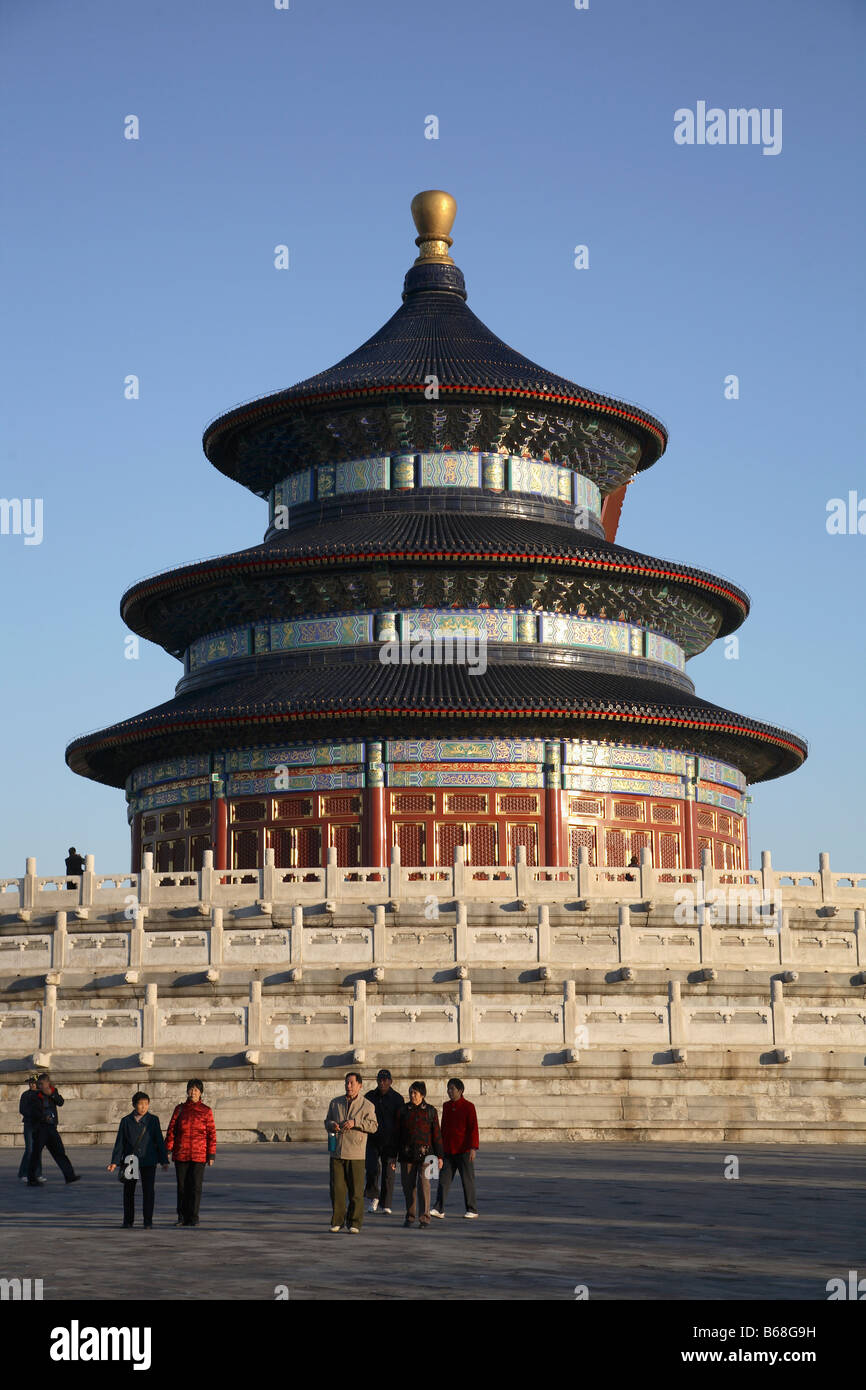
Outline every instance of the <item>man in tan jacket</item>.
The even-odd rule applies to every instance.
[[[362,1094],[362,1076],[356,1072],[348,1072],[345,1078],[345,1095],[331,1100],[324,1126],[329,1134],[330,1162],[330,1192],[332,1204],[331,1233],[338,1233],[345,1223],[350,1233],[359,1234],[363,1219],[363,1196],[365,1180],[365,1161],[367,1136],[376,1132],[378,1125],[374,1107]]]

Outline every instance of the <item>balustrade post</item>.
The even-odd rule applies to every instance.
[[[85,872],[81,875],[80,886],[80,900],[79,904],[81,908],[88,908],[94,906],[95,896],[95,856],[89,853],[85,858]]]
[[[540,964],[549,963],[551,954],[551,933],[549,905],[543,904],[538,906],[537,947],[537,957]]]
[[[199,902],[202,909],[206,910],[211,906],[214,895],[214,849],[208,849],[203,852],[202,866],[199,872]]]
[[[388,893],[392,903],[400,903],[403,893],[403,884],[401,858],[401,850],[399,844],[393,844],[391,850]]]
[[[640,877],[640,895],[642,901],[650,901],[654,895],[656,883],[656,874],[652,864],[652,856],[649,847],[642,847],[639,853]]]
[[[386,958],[386,934],[385,911],[384,905],[376,905],[374,909],[374,922],[372,928],[372,950],[371,955],[373,965],[383,965]]]
[[[577,895],[579,899],[588,900],[590,895],[590,880],[589,876],[590,868],[588,851],[586,845],[580,845],[578,849],[577,868]]]
[[[866,941],[863,934],[866,933],[866,910],[856,909],[854,915],[855,950],[856,954],[856,962],[858,966],[866,965]]]
[[[42,1010],[40,1036],[40,1048],[43,1053],[49,1054],[54,1050],[56,1033],[57,1005],[57,986],[52,984],[45,984]]]
[[[465,902],[457,902],[456,907],[455,948],[455,959],[458,964],[467,964],[469,957],[469,944],[467,918],[467,908]]]
[[[208,962],[210,966],[218,969],[223,965],[224,952],[223,908],[214,906],[211,911],[211,921],[209,935],[209,953]]]
[[[451,893],[455,899],[463,896],[466,890],[465,885],[465,852],[463,846],[455,846],[453,853]]]
[[[139,905],[148,906],[153,902],[153,851],[145,851],[142,857],[142,868],[138,876],[139,896]]]
[[[784,995],[783,981],[774,978],[771,982],[771,1002],[773,1038],[775,1046],[786,1046],[788,1042],[787,1011]]]
[[[709,905],[702,901],[696,907],[697,916],[699,947],[699,959],[702,965],[711,962],[714,954],[713,947],[713,938],[714,926],[712,905]]]
[[[351,1011],[351,1038],[353,1049],[362,1051],[366,1047],[367,1033],[367,982],[362,979],[357,979],[354,985],[354,996]]]
[[[270,847],[265,849],[264,865],[262,873],[261,896],[263,903],[272,905],[275,899],[276,883],[275,849]]]
[[[471,1045],[474,1041],[472,993],[471,979],[467,978],[459,980],[458,1019],[458,1040],[462,1048]]]
[[[526,845],[517,845],[517,850],[515,866],[515,895],[518,900],[526,901],[528,894],[528,886],[527,852]]]
[[[52,941],[51,960],[52,970],[56,972],[62,971],[66,965],[68,948],[67,919],[66,911],[55,913],[55,923]]]
[[[156,983],[148,983],[145,988],[145,1002],[142,1018],[142,1052],[151,1052],[155,1051],[156,1043],[158,1022],[157,1018],[158,1002],[158,987]]]
[[[682,1004],[681,989],[681,982],[677,980],[669,980],[668,999],[669,1029],[671,1049],[682,1048],[686,1047],[686,1035],[685,1018]]]
[[[36,868],[37,862],[35,857],[27,857],[25,868],[25,875],[19,882],[19,899],[21,909],[30,911],[35,907],[37,892],[37,873]]]
[[[580,1045],[577,1034],[578,1023],[575,980],[564,980],[563,985],[563,1043],[566,1050],[572,1049],[579,1050]]]
[[[303,918],[303,908],[300,904],[292,907],[292,920],[290,940],[290,960],[293,965],[299,965],[303,959],[303,937],[304,933]]]
[[[712,852],[708,849],[702,849],[700,856],[700,862],[702,878],[703,894],[704,901],[706,900],[707,894],[715,890],[716,884],[716,872],[713,865],[712,858]]]
[[[835,900],[835,889],[833,883],[833,878],[830,869],[830,854],[822,851],[819,855],[819,868],[820,872],[822,900],[824,904],[833,904]]]
[[[790,915],[788,909],[780,909],[778,916],[779,936],[779,960],[780,964],[784,962],[792,963],[792,938],[790,926]]]
[[[247,1010],[247,1049],[259,1049],[262,1044],[262,980],[255,979],[250,982],[249,991],[249,1002]]]
[[[776,880],[776,876],[772,866],[771,852],[764,850],[761,855],[762,897],[763,902],[769,901],[768,894],[775,894]]]
[[[632,931],[630,917],[630,909],[626,903],[618,906],[618,957],[620,965],[630,962],[633,956],[632,945]]]
[[[140,970],[144,963],[145,949],[145,930],[144,925],[145,913],[139,908],[136,912],[133,924],[129,931],[129,950],[128,957],[130,970]]]
[[[331,846],[327,851],[326,884],[326,900],[338,902],[340,885],[339,880],[339,872],[337,862],[337,847]]]

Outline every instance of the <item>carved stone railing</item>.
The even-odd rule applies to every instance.
[[[195,907],[206,917],[213,907],[294,907],[325,903],[331,912],[350,904],[416,907],[427,912],[450,900],[493,903],[558,904],[644,903],[685,913],[713,909],[729,918],[739,899],[750,911],[776,914],[783,908],[812,908],[829,917],[842,909],[866,909],[866,873],[831,872],[828,854],[820,854],[818,871],[774,870],[769,852],[762,853],[760,868],[733,871],[713,868],[709,852],[704,850],[700,869],[659,869],[652,866],[648,849],[641,852],[639,865],[617,868],[592,866],[583,847],[576,866],[528,866],[524,846],[518,849],[518,863],[506,866],[466,865],[461,848],[456,850],[453,865],[421,868],[403,866],[396,846],[388,867],[339,867],[332,847],[325,868],[276,868],[273,849],[266,851],[264,867],[251,870],[215,870],[212,851],[206,851],[202,870],[174,873],[155,872],[151,854],[145,854],[142,872],[97,875],[91,855],[81,876],[37,876],[35,859],[27,859],[24,877],[0,879],[0,915],[28,922],[35,916],[63,911],[81,922],[119,912],[131,920],[140,909]]]

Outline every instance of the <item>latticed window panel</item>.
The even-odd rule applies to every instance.
[[[702,829],[715,830],[715,816],[713,812],[704,808],[698,808],[696,815],[696,820],[698,827]],[[708,841],[707,847],[710,846]]]
[[[157,827],[157,818],[154,816],[146,816],[143,821],[142,832],[145,835],[152,835],[156,833]]]
[[[441,823],[436,826],[435,836],[436,848],[436,864],[450,866],[453,862],[454,850],[465,844],[467,838],[465,828],[461,823]]]
[[[600,816],[603,814],[604,806],[601,800],[575,798],[569,798],[568,807],[568,814],[571,816],[583,815]]]
[[[710,850],[712,846],[712,842],[709,837],[699,836],[697,842],[698,857],[703,850]]]
[[[680,845],[680,835],[664,832],[659,834],[659,865],[661,869],[672,869],[681,867]]]
[[[257,800],[244,800],[232,803],[232,822],[253,822],[262,821],[267,817],[268,807],[266,802]]]
[[[348,795],[344,796],[328,796],[323,798],[323,814],[327,816],[348,815],[356,815],[361,813],[360,798],[356,796]]]
[[[605,857],[607,866],[614,867],[625,867],[627,858],[628,846],[628,838],[625,832],[617,830],[606,830],[605,835]]]
[[[569,826],[569,853],[571,865],[577,865],[579,856],[579,850],[582,846],[587,849],[590,865],[597,865],[597,829],[593,826]]]
[[[476,823],[469,826],[470,863],[474,865],[495,865],[499,863],[497,851],[498,844],[497,827],[495,823]]]
[[[253,869],[258,867],[259,831],[250,829],[234,832],[232,839],[233,854],[232,867],[237,870]]]
[[[156,845],[155,859],[154,861],[157,872],[162,873],[167,873],[172,871],[172,842],[168,840],[161,840]]]
[[[629,853],[631,858],[639,858],[641,850],[645,848],[649,849],[651,862],[652,862],[652,833],[649,831],[633,831],[629,836]]]
[[[397,823],[394,827],[394,843],[399,847],[401,856],[401,864],[406,867],[422,867],[426,865],[426,826],[422,823],[406,823]]]
[[[519,795],[509,794],[499,796],[497,809],[500,813],[508,815],[534,815],[539,813],[539,799],[537,795]]]
[[[615,818],[623,820],[643,821],[645,818],[645,809],[643,803],[628,801],[615,801],[613,808]]]
[[[189,829],[197,829],[211,824],[211,809],[209,805],[207,806],[198,806],[190,808],[186,814],[186,824]]]
[[[512,824],[508,826],[508,838],[511,863],[517,863],[517,851],[519,846],[525,846],[527,865],[538,866],[538,827],[530,822],[521,824]]]
[[[199,835],[190,837],[189,869],[197,872],[202,869],[204,861],[204,852],[211,848],[211,840],[209,835]]]
[[[432,813],[435,809],[435,799],[433,794],[423,793],[401,793],[392,795],[392,812],[407,814]]]
[[[445,798],[445,811],[449,814],[485,814],[488,809],[488,798],[486,794],[474,793],[448,793]]]
[[[313,809],[313,804],[311,798],[294,798],[282,798],[277,801],[275,818],[279,820],[292,819],[311,816]]]
[[[730,869],[741,867],[741,848],[722,840],[716,840],[713,847],[713,862],[715,868]]]
[[[717,815],[717,829],[719,833],[726,836],[730,836],[732,832],[732,821],[731,817],[720,812]]]
[[[653,823],[670,824],[679,823],[679,809],[677,806],[653,803],[651,811]]]
[[[340,867],[355,867],[360,863],[361,839],[360,825],[336,825],[331,827],[331,843],[337,850],[337,862]]]
[[[160,828],[162,832],[169,832],[181,829],[181,813],[176,811],[171,811],[161,815]]]

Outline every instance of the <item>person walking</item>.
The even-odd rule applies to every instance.
[[[375,1109],[368,1099],[361,1095],[362,1078],[359,1072],[348,1072],[345,1077],[345,1095],[336,1097],[330,1103],[324,1124],[329,1136],[330,1169],[330,1195],[332,1207],[331,1233],[339,1233],[345,1224],[351,1234],[359,1234],[362,1225],[364,1206],[363,1200],[365,1159],[367,1136],[377,1132],[377,1121]]]
[[[19,1102],[19,1113],[22,1117],[23,1125],[24,1151],[19,1165],[18,1176],[20,1182],[27,1183],[33,1129],[32,1121],[28,1118],[29,1107],[25,1105],[28,1096],[32,1094],[37,1090],[38,1084],[36,1075],[31,1075],[28,1079],[28,1090],[22,1093]],[[37,1167],[36,1180],[38,1184],[45,1184],[47,1180],[42,1175],[41,1158]]]
[[[401,1166],[401,1177],[406,1206],[405,1226],[410,1227],[414,1224],[416,1212],[416,1196],[419,1197],[419,1225],[423,1230],[430,1225],[430,1181],[427,1162],[437,1163],[440,1171],[443,1165],[443,1150],[437,1110],[426,1102],[426,1083],[417,1080],[409,1087],[409,1102],[398,1112],[397,1135],[397,1153]],[[396,1158],[391,1164],[396,1169]]]
[[[199,1213],[204,1167],[213,1165],[216,1147],[216,1132],[212,1109],[202,1102],[203,1084],[200,1079],[191,1079],[187,1085],[187,1100],[175,1108],[170,1121],[165,1141],[166,1150],[174,1161],[177,1185],[177,1226],[198,1226]]]
[[[32,1187],[40,1186],[37,1175],[41,1170],[41,1156],[43,1148],[47,1148],[63,1174],[67,1184],[79,1181],[81,1176],[75,1173],[58,1132],[57,1109],[64,1104],[64,1099],[58,1090],[53,1086],[47,1073],[41,1073],[37,1078],[37,1089],[21,1096],[20,1106],[24,1119],[30,1121],[32,1138],[28,1172],[28,1185]]]
[[[169,1159],[158,1116],[149,1113],[150,1098],[146,1093],[139,1091],[132,1096],[132,1112],[121,1120],[107,1171],[112,1172],[119,1169],[118,1175],[123,1184],[123,1228],[131,1228],[134,1224],[135,1195],[137,1180],[141,1179],[143,1207],[143,1224],[146,1229],[152,1228],[155,1197],[155,1176],[157,1163],[167,1170],[169,1166]]]
[[[365,1197],[368,1201],[368,1213],[391,1214],[395,1171],[390,1162],[396,1153],[396,1133],[397,1115],[405,1102],[403,1096],[393,1088],[392,1076],[388,1069],[378,1071],[376,1088],[366,1093],[366,1098],[374,1107],[378,1127],[376,1133],[368,1136],[366,1151],[366,1174]]]
[[[441,1130],[444,1153],[444,1163],[440,1172],[436,1200],[431,1212],[432,1217],[444,1219],[444,1208],[450,1186],[456,1174],[460,1173],[465,1207],[465,1218],[474,1219],[478,1217],[475,1178],[475,1156],[479,1146],[479,1139],[476,1108],[464,1095],[465,1087],[461,1079],[453,1078],[447,1082],[448,1101],[443,1105]]]

